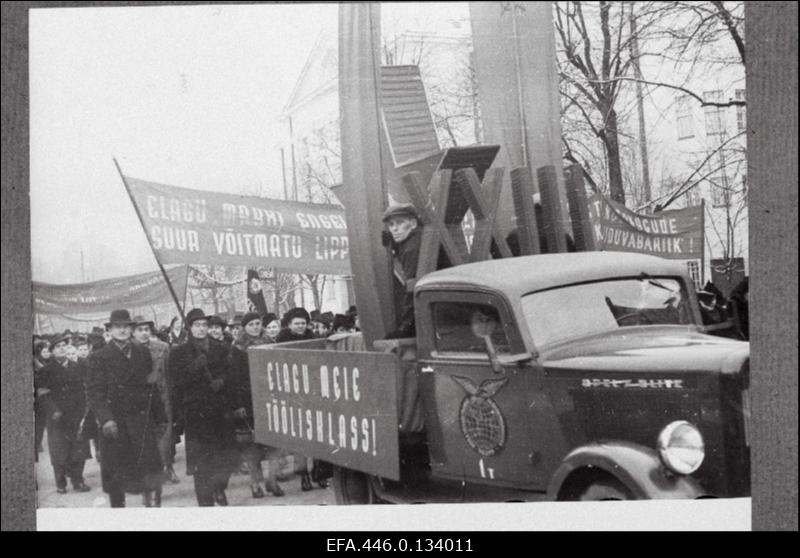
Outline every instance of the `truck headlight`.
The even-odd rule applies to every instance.
[[[657,444],[658,452],[663,463],[669,470],[678,474],[687,475],[696,471],[702,463],[705,455],[704,442],[700,431],[693,425],[686,421],[674,421],[666,426],[659,435]]]

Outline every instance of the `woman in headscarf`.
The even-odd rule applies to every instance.
[[[242,457],[249,470],[252,498],[261,498],[265,495],[261,485],[265,481],[261,465],[262,459],[266,453],[269,459],[269,467],[268,478],[265,484],[266,490],[276,496],[283,496],[284,492],[277,483],[278,458],[277,449],[258,444],[253,440],[254,412],[247,351],[249,347],[273,343],[262,327],[262,319],[258,313],[251,312],[244,315],[241,323],[242,328],[231,346],[230,355],[231,370],[234,381],[234,392],[238,408],[233,412],[239,421],[238,436]]]
[[[46,408],[44,401],[50,391],[45,388],[35,388],[34,400],[35,420],[35,450],[36,454],[35,458],[38,462],[38,455],[42,450],[42,443],[47,420]],[[34,343],[33,352],[34,383],[37,384],[40,377],[39,373],[49,362],[51,357],[49,341],[39,340]]]
[[[180,316],[175,316],[170,323],[169,332],[167,337],[167,341],[170,346],[182,344],[186,342],[187,338],[187,333],[183,326],[183,322]]]

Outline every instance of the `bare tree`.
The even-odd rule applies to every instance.
[[[688,95],[705,107],[723,107],[745,105],[743,99],[710,100],[685,85],[687,81],[713,67],[744,63],[743,9],[740,2],[573,2],[556,2],[554,13],[562,97],[562,120],[564,124],[565,156],[584,164],[602,190],[608,190],[612,199],[624,202],[636,180],[635,176],[625,172],[625,128],[634,108],[632,92],[636,90],[640,109],[644,94],[656,88],[667,88]],[[680,79],[677,83],[642,76],[640,60],[655,58],[663,68],[672,65]],[[726,54],[731,49],[719,48],[733,41],[739,55],[734,59]],[[602,162],[596,144],[602,147]]]

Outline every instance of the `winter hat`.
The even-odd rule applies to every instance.
[[[203,310],[199,308],[192,309],[187,315],[185,320],[187,327],[191,327],[194,321],[201,320],[208,320],[210,316],[206,316]]]
[[[288,325],[293,319],[297,318],[301,318],[308,322],[310,321],[310,317],[308,312],[304,308],[300,307],[295,307],[286,312],[284,319]]]
[[[262,321],[264,325],[267,325],[273,321],[278,320],[278,316],[274,313],[270,312],[264,316]]]
[[[256,312],[247,312],[243,317],[241,321],[241,326],[244,327],[249,323],[254,320],[260,320],[262,316]]]

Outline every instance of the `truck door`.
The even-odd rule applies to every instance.
[[[531,406],[542,395],[533,366],[516,366],[503,368],[502,372],[494,372],[487,350],[485,338],[489,338],[497,354],[518,354],[526,351],[511,313],[502,298],[487,292],[422,292],[417,303],[420,388],[426,412],[425,418],[433,475],[442,478],[517,488],[544,488],[546,484],[536,463],[538,454],[533,445],[536,438]]]

